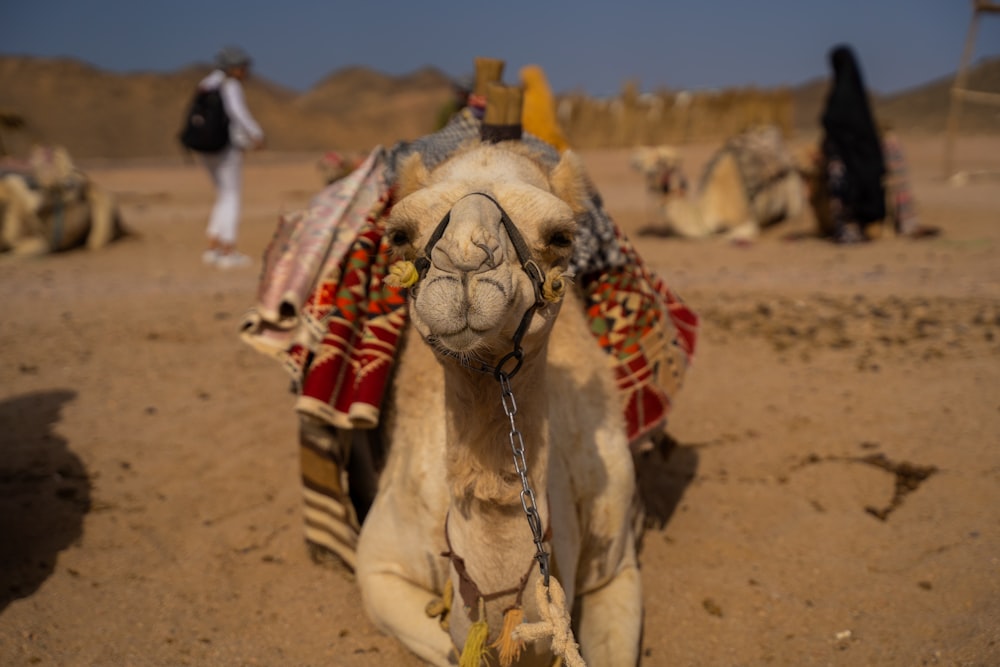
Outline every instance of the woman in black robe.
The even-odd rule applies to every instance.
[[[881,142],[869,103],[861,71],[854,53],[848,46],[840,45],[831,50],[829,58],[833,71],[833,81],[822,116],[824,134],[822,146],[831,210],[834,241],[847,243],[866,239],[865,228],[886,217],[884,179],[886,169]]]

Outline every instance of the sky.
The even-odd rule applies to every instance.
[[[235,43],[252,54],[256,74],[301,92],[343,67],[362,65],[390,75],[403,75],[431,65],[454,77],[470,73],[476,55],[505,59],[505,82],[516,83],[518,70],[525,64],[541,64],[555,93],[582,91],[594,96],[615,95],[629,79],[643,91],[794,85],[828,75],[827,53],[834,44],[849,43],[858,55],[869,88],[887,95],[955,74],[973,15],[969,0],[623,0],[521,1],[488,4],[477,0],[446,2],[439,0],[171,0],[0,0],[0,54],[74,58],[113,72],[168,72],[196,63],[209,63],[221,46]],[[1000,55],[1000,13],[981,17],[973,60]]]

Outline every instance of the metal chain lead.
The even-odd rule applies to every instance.
[[[515,469],[519,475],[522,483],[522,490],[520,494],[521,503],[531,530],[536,548],[536,556],[545,587],[549,587],[549,554],[544,547],[544,539],[541,520],[537,508],[535,495],[528,479],[523,438],[515,423],[515,416],[517,412],[517,405],[509,383],[509,376],[501,370],[495,373],[501,387],[501,396],[503,408],[510,421],[510,428],[509,439],[514,461]]]

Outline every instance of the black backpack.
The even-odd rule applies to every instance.
[[[199,89],[192,100],[179,138],[182,145],[191,150],[202,153],[217,153],[230,144],[229,127],[229,118],[226,112],[219,89],[203,90]]]

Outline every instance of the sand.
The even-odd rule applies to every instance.
[[[624,150],[586,152],[584,157],[614,219],[634,238],[641,253],[703,318],[700,347],[667,429],[676,446],[642,461],[641,483],[656,525],[646,532],[640,553],[646,605],[642,665],[1000,665],[1000,180],[950,187],[940,176],[941,138],[905,137],[922,223],[942,227],[942,237],[920,241],[892,238],[857,247],[839,247],[816,239],[786,240],[796,225],[779,226],[749,246],[638,236],[652,210]],[[365,619],[355,583],[340,569],[315,565],[302,539],[294,398],[282,369],[238,340],[236,323],[254,300],[258,268],[223,272],[200,264],[204,224],[214,193],[201,169],[175,161],[105,162],[90,171],[97,181],[117,194],[132,237],[105,249],[0,264],[0,665],[419,665],[419,661]],[[247,161],[242,247],[259,258],[282,210],[303,206],[320,185],[314,155],[260,154]],[[963,139],[959,154],[967,168],[999,168],[1000,136]],[[689,168],[694,175],[712,147],[690,146]]]

